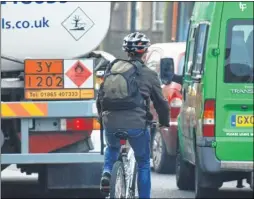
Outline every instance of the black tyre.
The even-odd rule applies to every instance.
[[[137,185],[136,187],[137,183],[137,164],[136,162],[134,171],[133,175],[133,179],[131,187],[131,191],[130,189],[131,193],[129,195],[132,197],[130,198],[135,198],[136,191]]]
[[[162,136],[160,132],[157,130],[154,135],[152,141],[152,152],[153,166],[154,170],[156,173],[171,174],[175,173],[175,156],[170,156],[167,152],[166,146]]]
[[[196,158],[195,173],[195,198],[213,198],[217,195],[218,191],[219,188],[216,188],[202,187],[201,180],[201,178],[205,175],[201,170],[198,163],[198,158],[196,154]]]
[[[177,142],[176,167],[176,183],[177,187],[181,190],[194,190],[195,186],[194,185],[195,181],[194,174],[194,166],[184,160],[182,156],[180,148],[179,141]]]
[[[252,172],[251,175],[250,183],[250,187],[253,191],[254,189],[254,172]]]
[[[110,198],[125,198],[126,190],[125,176],[124,171],[124,166],[122,162],[120,161],[118,161],[114,164],[111,175],[110,190]]]

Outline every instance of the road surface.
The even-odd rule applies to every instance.
[[[19,172],[15,165],[12,165],[4,171],[3,170],[1,178],[2,180],[2,198],[49,198],[60,197],[77,198],[81,197],[88,198],[96,198],[100,196],[98,190],[89,190],[86,194],[82,194],[78,190],[72,193],[60,192],[52,192],[47,194],[41,193],[37,183],[37,175],[33,175],[27,176]],[[190,191],[182,191],[178,190],[175,184],[175,175],[157,174],[152,171],[152,198],[194,198],[194,193]],[[218,195],[214,195],[213,197],[218,198],[252,198],[253,192],[248,188],[249,186],[245,183],[246,188],[240,189],[235,189],[236,182],[229,182],[231,183],[226,183],[220,191]]]

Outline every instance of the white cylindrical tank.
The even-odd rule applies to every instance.
[[[19,1],[9,2],[1,1],[1,48],[2,54],[20,59],[24,59],[28,57],[37,59],[40,58],[45,59],[58,58],[71,58],[90,52],[100,45],[107,33],[110,23],[110,2],[67,2],[63,1],[57,2],[45,2],[39,1],[35,2],[27,1]]]

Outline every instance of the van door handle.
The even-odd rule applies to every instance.
[[[248,107],[247,105],[243,105],[242,104],[241,109],[245,110],[249,108]]]

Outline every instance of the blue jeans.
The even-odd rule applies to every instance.
[[[134,151],[136,162],[137,160],[138,168],[138,179],[137,179],[139,198],[150,198],[151,186],[150,162],[150,134],[148,130],[144,131],[144,129],[130,129],[126,132],[128,132],[129,138],[128,140],[131,146]],[[106,130],[105,132],[107,147],[105,152],[105,156],[104,167],[103,172],[106,172],[111,173],[113,166],[114,163],[116,162],[119,155],[121,144],[120,146],[120,141],[119,139],[115,137],[114,132],[111,132]]]

